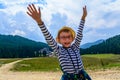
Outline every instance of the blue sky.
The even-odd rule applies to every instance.
[[[82,8],[85,4],[87,6],[88,14],[86,20],[85,26],[84,27],[82,44],[89,42],[93,42],[100,39],[106,39],[113,36],[120,34],[120,10],[120,0],[0,0],[0,34],[11,35],[19,35],[33,40],[38,41],[45,42],[45,40],[39,28],[34,20],[26,14],[28,4],[34,3],[36,7],[41,7],[42,17],[43,20],[49,30],[53,36],[55,38],[58,31],[64,25],[72,27],[76,32],[82,15]]]

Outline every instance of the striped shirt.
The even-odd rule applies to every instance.
[[[57,53],[59,61],[61,67],[63,72],[70,73],[74,73],[74,74],[81,70],[82,68],[83,70],[83,65],[80,55],[80,50],[79,46],[82,39],[82,33],[85,21],[81,20],[79,25],[76,37],[73,44],[70,44],[72,45],[68,48],[65,48],[61,46],[58,45],[58,44],[48,30],[45,25],[46,24],[40,25],[39,26],[48,44],[53,50],[53,51]]]

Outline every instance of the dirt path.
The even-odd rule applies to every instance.
[[[11,69],[15,63],[22,61],[23,60],[19,60],[6,64],[2,65],[2,67],[0,67],[0,74],[5,74],[9,72],[9,69]]]
[[[22,61],[23,60],[19,60],[17,61],[3,65],[4,66],[0,67],[0,80],[60,80],[60,78],[62,74],[61,72],[13,72],[9,71],[10,67],[11,69],[15,63]],[[105,71],[98,71],[94,72],[92,71],[88,71],[88,72],[91,76],[93,80],[120,80],[120,71],[119,70],[115,70],[111,71],[112,70],[109,70]]]

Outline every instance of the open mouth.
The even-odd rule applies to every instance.
[[[64,43],[65,45],[69,45],[71,43]]]

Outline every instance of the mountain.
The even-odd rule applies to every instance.
[[[81,48],[85,49],[91,47],[91,46],[99,44],[103,42],[105,40],[101,39],[94,42],[88,43],[86,43],[80,46]]]
[[[86,49],[81,49],[81,53],[84,54],[93,54],[100,53],[98,54],[103,53],[109,53],[120,54],[120,35],[115,35],[117,36],[114,36],[110,38],[107,39],[101,43],[97,45],[94,45]]]
[[[52,51],[50,47],[45,43],[39,42],[34,41],[20,36],[14,35],[16,36],[8,35],[0,35],[0,57],[3,58],[10,58],[14,57],[12,58],[17,57],[36,57],[40,55],[41,55],[40,51],[45,48],[48,50]]]

